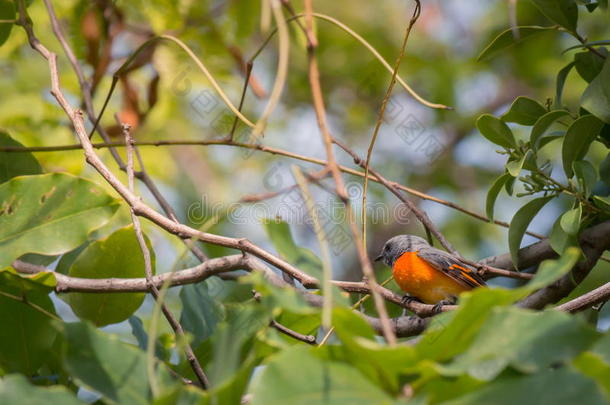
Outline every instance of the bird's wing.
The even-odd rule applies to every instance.
[[[475,288],[475,287],[486,286],[485,281],[477,274],[476,269],[461,262],[451,255],[438,249],[431,247],[426,247],[417,251],[417,256],[429,263],[431,266],[447,275],[464,286]]]

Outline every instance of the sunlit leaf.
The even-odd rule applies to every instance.
[[[87,180],[63,173],[51,173],[49,174],[18,177],[0,185],[0,267],[6,266],[25,253],[62,254],[75,248],[84,242],[90,232],[106,223],[118,207],[117,201],[105,192],[102,188]]]

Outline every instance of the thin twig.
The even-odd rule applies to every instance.
[[[244,148],[303,161],[322,166],[327,166],[327,161],[303,155],[277,148],[257,144],[243,143],[225,140],[164,140],[160,141],[137,141],[136,146],[180,146],[187,145],[210,146],[230,146]],[[487,216],[471,211],[452,202],[436,197],[387,179],[371,169],[369,177],[370,181],[382,183],[382,179],[395,188],[422,199],[434,202],[463,213],[479,220],[490,223]],[[0,146],[0,152],[56,152],[82,149],[82,144],[72,144],[68,145],[30,147],[10,146]],[[344,144],[335,138],[333,142],[351,156],[356,164],[363,168],[365,161]],[[123,142],[110,142],[108,143],[93,143],[92,148],[99,149],[113,147],[125,147]],[[347,167],[339,165],[339,170],[344,173],[364,178],[364,172]],[[527,230],[528,235],[541,239],[546,239],[546,236]],[[494,220],[493,224],[508,228],[509,224],[503,221]]]
[[[270,321],[270,326],[282,333],[293,338],[311,345],[315,344],[316,338],[312,335],[306,335],[302,334],[290,329],[274,320]]]
[[[142,231],[139,217],[135,213],[132,206],[130,208],[131,218],[134,226],[134,230],[144,259],[146,282],[150,293],[160,306],[163,313],[175,334],[183,340],[184,344],[186,357],[202,388],[207,389],[209,386],[209,381],[202,368],[195,354],[186,337],[184,330],[160,297],[159,291],[152,280],[153,274],[151,255]],[[133,139],[130,132],[130,128],[127,124],[122,124],[122,130],[126,145],[128,189],[134,194],[134,163],[133,159],[134,151]],[[149,358],[147,370],[153,392],[159,389],[155,383],[156,377],[154,371],[154,360],[155,334],[150,331],[148,345],[147,354]]]
[[[376,309],[380,318],[384,337],[390,346],[396,344],[396,338],[391,327],[385,303],[378,292],[379,285],[376,281],[374,271],[366,250],[361,243],[362,239],[355,221],[350,202],[341,173],[334,156],[332,136],[328,127],[326,117],[326,111],[320,81],[316,53],[317,42],[308,42],[307,50],[309,70],[308,74],[314,109],[324,144],[327,160],[327,166],[331,173],[335,183],[337,195],[343,203],[350,230],[352,234],[364,276],[371,289]],[[315,38],[315,33],[307,32],[307,38]],[[311,4],[305,7],[312,8]]]
[[[362,230],[362,238],[364,249],[367,245],[367,217],[366,213],[367,207],[367,201],[368,181],[372,154],[383,120],[386,108],[391,96],[393,90],[400,65],[405,53],[406,47],[412,28],[421,14],[421,5],[419,0],[415,0],[415,8],[410,21],[405,31],[401,48],[393,69],[392,76],[381,105],[372,136],[367,152],[364,170],[364,175],[361,212]]]
[[[298,166],[295,165],[291,168],[296,181],[301,191],[302,196],[311,218],[314,230],[320,249],[323,273],[322,288],[323,301],[322,316],[322,325],[324,329],[331,329],[332,301],[332,286],[331,282],[332,274],[332,269],[330,253],[328,246],[328,239],[326,234],[321,226],[314,200],[307,186],[307,182],[302,172]]]

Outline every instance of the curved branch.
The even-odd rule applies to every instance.
[[[610,299],[610,282],[609,282],[581,296],[556,307],[556,309],[572,313],[577,312],[607,301]]]

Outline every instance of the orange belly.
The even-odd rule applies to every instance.
[[[415,252],[406,252],[399,257],[394,264],[393,269],[393,276],[395,281],[402,290],[428,304],[435,304],[442,300],[455,296],[464,291],[470,290],[470,288],[462,285],[454,280],[450,277],[435,269],[424,260],[418,257]]]

